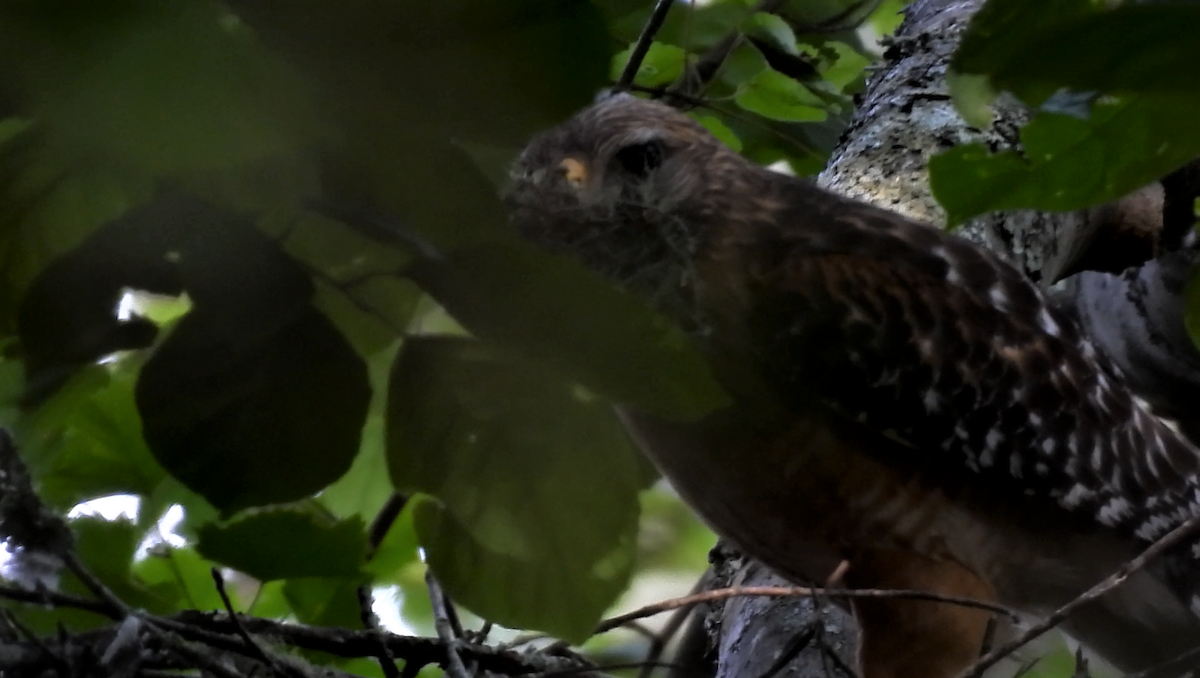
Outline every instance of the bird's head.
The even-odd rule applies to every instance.
[[[510,187],[505,197],[511,220],[525,238],[551,251],[573,255],[590,267],[633,291],[659,296],[665,287],[678,286],[707,223],[729,209],[725,199],[738,188],[729,182],[755,166],[725,146],[696,121],[664,104],[615,94],[579,112],[566,122],[533,138],[512,168]]]

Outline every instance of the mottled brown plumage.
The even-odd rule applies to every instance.
[[[1057,607],[1109,573],[1154,539],[1200,510],[1200,453],[1132,396],[1118,371],[1036,287],[997,257],[965,240],[755,165],[729,150],[689,118],[661,104],[622,95],[606,99],[531,142],[516,166],[507,204],[522,235],[550,250],[573,256],[650,302],[689,330],[736,404],[697,423],[667,422],[625,409],[621,413],[642,448],[684,497],[717,531],[790,578],[822,580],[843,557],[852,563],[846,580],[856,585],[924,588],[955,595],[985,596],[1038,615]],[[1200,642],[1191,554],[1182,553],[1073,617],[1068,629],[1123,668],[1140,669]],[[876,602],[857,610],[865,632],[860,656],[866,676],[952,676],[976,653],[986,618],[945,604]],[[897,629],[897,614],[914,621]]]

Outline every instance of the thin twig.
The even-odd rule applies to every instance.
[[[391,495],[373,519],[368,530],[368,545],[367,560],[373,558],[376,552],[386,537],[388,532],[407,504],[409,498],[405,494],[397,492]]]
[[[687,102],[688,98],[698,98],[707,88],[720,72],[721,68],[728,58],[739,45],[744,37],[740,29],[735,29],[705,51],[694,63],[688,64],[681,76],[668,88],[667,101],[673,105],[677,105],[679,101]],[[775,13],[783,4],[785,0],[761,0],[752,11],[756,13]],[[671,97],[678,97],[678,101],[670,101]]]
[[[644,668],[646,662],[628,662],[590,666],[582,666],[553,670],[530,675],[526,678],[550,678],[558,676],[592,673],[601,676],[608,672]],[[656,662],[650,668],[658,668],[677,669],[682,667],[678,664],[671,662]]]
[[[56,592],[43,588],[35,591],[7,586],[0,586],[0,598],[11,600],[17,602],[68,608],[83,610],[114,619],[119,620],[119,616],[113,615],[109,605],[105,603]]]
[[[1042,621],[1032,626],[1016,638],[978,660],[960,674],[960,678],[977,678],[994,664],[1062,622],[1080,607],[1102,596],[1121,584],[1130,576],[1143,568],[1153,559],[1192,536],[1200,526],[1200,515],[1191,518],[1159,539],[1108,577],[1063,606]]]
[[[811,643],[818,634],[818,623],[822,621],[819,616],[813,616],[789,641],[784,650],[758,678],[773,678],[777,675]]]
[[[427,571],[425,579],[432,605],[434,616],[435,628],[445,648],[447,662],[444,671],[452,678],[470,678],[471,676],[458,652],[459,638],[455,636],[454,628],[446,611],[449,603],[442,589],[431,571]]]
[[[3,617],[9,626],[22,636],[45,656],[49,657],[58,667],[65,669],[69,669],[66,660],[61,657],[47,646],[44,641],[18,619],[11,609],[4,608],[0,608],[0,613]]]
[[[778,139],[781,143],[785,143],[791,146],[801,153],[810,154],[816,154],[817,150],[802,143],[796,138],[788,135],[763,121],[760,117],[719,106],[714,100],[702,98],[661,87],[645,87],[638,85],[632,85],[629,90],[644,93],[657,97],[661,97],[667,103],[677,106],[681,102],[696,107],[701,107],[713,110],[734,119],[756,127]]]
[[[484,620],[479,630],[473,632],[467,637],[471,642],[479,644],[485,643],[494,626],[493,622],[489,620]]]
[[[695,605],[689,605],[678,609],[669,619],[652,641],[644,659],[646,665],[639,674],[638,678],[650,678],[650,673],[654,670],[652,664],[658,661],[668,642],[675,636],[694,610]],[[712,583],[713,571],[710,566],[701,576],[692,587],[688,595],[694,595],[703,591]]]
[[[977,656],[982,657],[986,655],[990,652],[994,645],[998,624],[996,616],[991,616],[988,620],[980,646],[980,650]]]
[[[1184,667],[1193,667],[1200,656],[1200,647],[1196,647],[1180,654],[1176,657],[1143,671],[1133,674],[1129,674],[1124,678],[1175,678],[1181,674]]]
[[[395,659],[380,636],[380,629],[378,620],[372,608],[372,593],[370,587],[366,585],[361,585],[356,588],[356,594],[359,606],[360,619],[365,629],[374,632],[379,639],[379,651],[375,657],[380,666],[385,678],[401,678],[401,674],[395,663]]]
[[[594,633],[600,634],[621,626],[628,622],[682,607],[740,596],[807,597],[822,595],[833,597],[858,598],[894,598],[945,603],[1002,613],[1015,620],[1019,617],[1016,612],[1000,605],[972,599],[941,595],[919,590],[853,589],[837,589],[806,587],[737,586],[715,590],[663,601],[602,621]]]
[[[822,637],[820,645],[823,656],[834,664],[834,667],[844,675],[853,678],[859,678],[857,671],[846,663],[838,653],[825,642]]]
[[[61,555],[67,567],[93,595],[97,597],[109,610],[107,615],[115,619],[122,619],[132,613],[131,608],[121,600],[105,585],[87,569],[71,549]]]
[[[208,671],[219,678],[244,678],[243,674],[227,667],[216,659],[193,647],[186,641],[172,633],[160,630],[156,634],[165,645],[171,648],[174,652],[198,667]]]
[[[650,16],[644,25],[632,49],[628,60],[615,86],[613,91],[626,91],[632,83],[655,37],[665,20],[666,16],[675,0],[658,0]]]
[[[324,199],[313,199],[306,206],[312,211],[332,220],[341,222],[354,230],[374,239],[389,243],[400,244],[421,258],[436,260],[442,260],[443,256],[433,242],[414,229],[383,212],[364,205],[347,205]]]
[[[241,623],[226,590],[224,578],[217,567],[211,567],[210,572],[217,592],[229,616],[230,622],[236,633],[251,651],[252,655],[267,666],[277,674],[286,675],[285,671],[278,661],[265,650],[247,631]]]

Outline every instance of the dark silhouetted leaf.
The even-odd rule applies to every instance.
[[[550,365],[614,401],[636,405],[669,416],[694,419],[728,402],[725,394],[685,334],[633,296],[616,290],[596,275],[566,259],[543,254],[524,243],[503,243],[454,250],[445,259],[417,261],[410,269],[411,276],[476,336]]]
[[[1200,61],[1200,45],[1195,32],[1200,23],[1200,6],[1190,2],[1129,3],[1107,9],[1101,4],[1075,0],[1055,3],[1023,0],[1016,2],[992,2],[974,17],[952,63],[960,72],[987,75],[996,89],[1010,90],[1035,103],[1059,88],[1113,92],[1155,92],[1200,95],[1200,75],[1193,66]]]
[[[309,89],[298,74],[260,46],[247,28],[231,21],[227,11],[215,2],[170,3],[166,5],[104,2],[91,24],[76,24],[80,4],[66,0],[53,0],[43,3],[13,3],[0,12],[0,74],[20,83],[52,147],[68,157],[85,157],[123,172],[169,173],[230,168],[298,148],[318,130]]]
[[[321,0],[254,2],[240,0],[226,3],[257,31],[266,43],[315,74],[335,117],[350,113],[345,130],[354,135],[458,136],[479,141],[515,144],[587,103],[604,81],[609,53],[608,37],[599,10],[585,0],[520,0],[498,3],[487,0],[417,0],[403,3],[373,0],[331,6]],[[403,165],[404,157],[390,159]]]
[[[183,318],[143,369],[135,392],[149,447],[166,470],[227,514],[248,506],[296,500],[316,492],[344,474],[356,455],[370,394],[365,365],[326,318],[310,307],[298,311],[292,321],[267,336],[241,336],[226,316],[197,307]]]
[[[201,528],[196,549],[205,557],[236,569],[263,581],[307,577],[355,577],[360,575],[366,548],[365,526],[359,518],[337,521],[297,508],[276,508],[252,512],[223,524],[210,524]]]
[[[40,275],[22,299],[18,327],[29,375],[29,388],[36,394],[49,392],[78,367],[116,350],[146,347],[156,335],[152,324],[137,320],[122,322],[116,316],[116,306],[125,287],[174,295],[186,290],[194,305],[221,316],[232,330],[243,336],[274,333],[309,303],[314,290],[309,277],[245,216],[185,194],[169,192],[107,224],[90,235],[77,249],[51,263]]]
[[[415,521],[428,561],[451,596],[484,617],[509,626],[542,629],[572,640],[582,640],[626,584],[632,563],[638,509],[636,495],[646,481],[641,462],[606,403],[559,379],[538,362],[508,359],[471,339],[409,339],[393,372],[388,405],[388,453],[392,480],[401,491],[425,493],[433,497],[416,506]]]

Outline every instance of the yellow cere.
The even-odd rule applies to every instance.
[[[580,161],[571,157],[563,159],[559,165],[567,181],[577,186],[583,184],[587,176],[587,171],[585,165]]]

